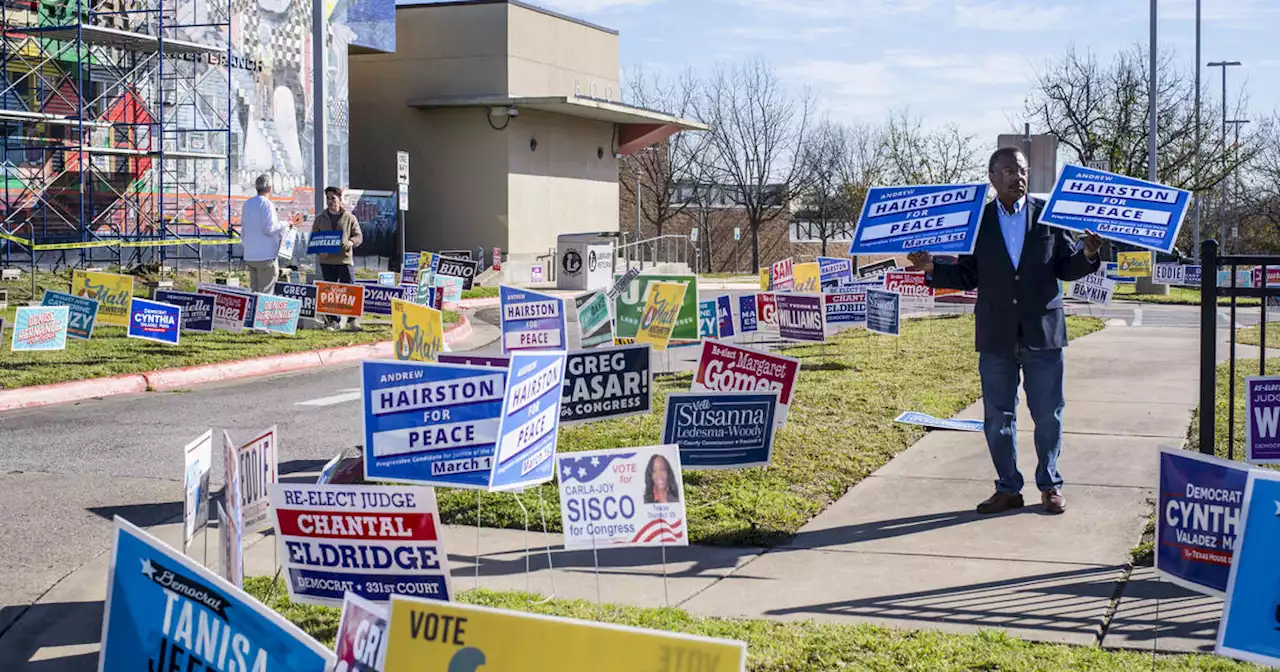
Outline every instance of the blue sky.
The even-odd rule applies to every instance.
[[[891,108],[907,107],[929,125],[952,122],[994,146],[996,134],[1009,130],[1008,114],[1020,114],[1034,69],[1062,55],[1071,45],[1109,60],[1117,49],[1148,41],[1148,4],[1147,0],[755,0],[533,0],[537,4],[620,31],[621,56],[624,73],[637,63],[652,71],[677,72],[689,66],[701,70],[762,55],[792,84],[812,86],[821,107],[834,117],[860,121],[883,121]],[[1229,98],[1247,81],[1252,117],[1269,115],[1280,106],[1280,0],[1203,0],[1202,60],[1240,60],[1245,66],[1229,70]],[[1190,71],[1194,64],[1194,0],[1159,0],[1159,45],[1175,51],[1180,65]],[[1217,106],[1221,70],[1204,68],[1202,77]]]

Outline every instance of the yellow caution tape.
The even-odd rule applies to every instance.
[[[28,247],[32,242],[28,239],[22,238],[18,236],[1,232],[0,233],[0,239],[8,240]]]
[[[222,239],[189,239],[178,239],[130,241],[107,240],[69,243],[43,244],[38,244],[34,246],[35,251],[69,250],[111,247],[134,248],[188,245],[226,245],[239,244],[242,240],[238,238]],[[13,240],[26,246],[30,246],[30,241],[1,233],[0,237]]]

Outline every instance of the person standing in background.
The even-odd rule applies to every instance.
[[[354,284],[354,249],[363,243],[362,233],[356,217],[345,209],[342,200],[342,189],[335,186],[325,187],[326,209],[316,216],[312,228],[313,232],[326,231],[342,231],[342,252],[331,254],[318,254],[317,259],[324,281],[348,284]],[[326,316],[327,328],[338,329],[346,318],[336,318],[332,316]],[[353,318],[347,328],[354,331],[361,331],[360,318]]]
[[[244,261],[249,270],[251,290],[256,293],[271,294],[279,272],[277,258],[286,230],[292,229],[292,223],[281,222],[269,197],[272,190],[269,176],[261,175],[254,181],[257,194],[244,203],[241,214],[241,235]]]

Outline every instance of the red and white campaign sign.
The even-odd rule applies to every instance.
[[[382,672],[385,660],[388,620],[386,609],[351,592],[344,594],[344,602],[339,626],[335,641],[335,653],[339,662],[334,672]]]
[[[242,331],[249,312],[252,296],[227,292],[218,292],[202,290],[198,293],[212,295],[215,301],[212,325],[215,330],[222,330],[232,332],[238,332]]]
[[[758,331],[769,331],[778,332],[776,298],[773,293],[760,292],[756,296],[756,302]]]
[[[794,284],[793,261],[790,257],[773,263],[771,267],[772,289],[780,291],[790,291],[794,289]]]
[[[900,305],[902,312],[924,312],[934,307],[934,290],[927,286],[924,272],[898,271],[888,271],[885,275],[885,290],[897,293],[902,297]]]
[[[785,427],[787,412],[800,368],[800,361],[794,358],[771,354],[710,339],[704,339],[696,373],[690,391],[742,392],[747,391],[777,391],[779,408],[775,416],[775,427]]]

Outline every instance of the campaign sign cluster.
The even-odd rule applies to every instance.
[[[606,348],[574,351],[567,354],[561,404],[559,413],[561,426],[648,413],[652,410],[651,349],[650,344],[635,344]]]
[[[509,380],[503,399],[496,460],[489,481],[489,490],[508,490],[527,487],[552,480],[554,473],[554,461],[565,372],[566,352],[518,352],[512,354],[509,366]]]
[[[603,547],[687,545],[686,522],[678,445],[665,445],[580,452],[558,455],[558,466],[564,547],[569,550]]]
[[[800,361],[795,358],[772,354],[713,340],[703,341],[700,357],[691,388],[693,392],[704,391],[722,392],[735,391],[777,391],[779,409],[775,419],[777,428],[785,427],[787,414],[800,368]]]
[[[335,659],[331,652],[286,619],[220,577],[117,516],[104,615],[99,670],[240,670],[258,672],[313,672],[330,668]]]
[[[1249,470],[1238,463],[1179,449],[1162,449],[1160,454],[1155,561],[1155,570],[1165,578],[1184,587],[1207,594],[1221,596],[1225,592],[1241,519],[1241,508]]]
[[[502,285],[500,291],[502,346],[504,354],[519,350],[559,349],[565,347],[566,339],[564,301],[560,298],[545,294]]]
[[[663,443],[680,445],[680,463],[687,468],[737,468],[768,465],[771,457],[778,392],[675,392],[668,396],[663,428]]]
[[[344,592],[348,591],[375,602],[386,602],[394,593],[448,601],[452,598],[446,553],[439,535],[440,526],[434,491],[425,487],[294,484],[276,483],[271,488],[271,503],[275,518],[275,531],[291,601],[328,606],[342,606]]]
[[[1188,208],[1190,192],[1139,179],[1074,165],[1067,165],[1063,169],[1041,217],[1040,222],[1075,231],[1092,231],[1102,237],[1119,242],[1168,253],[1173,250],[1181,224]]]
[[[488,486],[495,445],[499,435],[499,416],[505,388],[506,370],[497,368],[404,362],[366,361],[362,364],[365,479],[415,483],[451,487],[484,488]]]
[[[198,333],[211,333],[214,328],[214,313],[216,297],[210,295],[188,292],[165,290],[157,290],[154,295],[154,299],[160,302],[178,306],[181,310],[181,330]]]
[[[872,255],[929,250],[941,253],[972,254],[988,190],[987,184],[965,184],[961,185],[934,185],[895,187],[874,187],[869,190],[854,233],[848,255]]]

